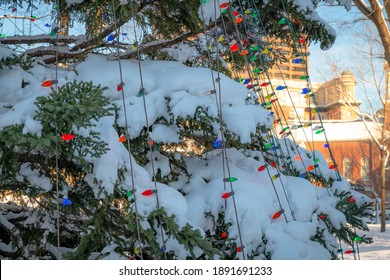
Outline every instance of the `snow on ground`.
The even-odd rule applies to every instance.
[[[369,224],[368,226],[370,230],[369,232],[364,232],[360,231],[356,232],[360,235],[364,234],[368,237],[373,237],[373,243],[369,244],[359,244],[360,258],[362,260],[390,260],[390,223],[388,222],[386,226],[386,232],[380,232],[380,224]],[[354,259],[352,255],[344,255],[344,259],[348,260],[352,260]]]

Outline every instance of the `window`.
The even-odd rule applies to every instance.
[[[295,79],[300,79],[301,77],[301,75],[292,75],[292,78]]]
[[[345,178],[350,179],[352,178],[352,162],[351,158],[347,157],[343,159],[343,173]]]
[[[289,114],[289,118],[290,120],[294,120],[296,116],[295,112],[291,107]]]
[[[276,73],[275,76],[276,77],[283,77],[288,79],[291,77],[287,74]]]
[[[361,180],[366,181],[370,180],[369,179],[369,173],[370,169],[369,166],[369,162],[368,158],[364,157],[361,160],[361,169],[360,173],[361,177]]]

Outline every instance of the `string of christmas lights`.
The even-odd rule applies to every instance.
[[[122,102],[124,112],[125,120],[125,135],[123,134],[119,137],[119,142],[127,144],[127,149],[128,153],[130,174],[131,184],[130,188],[127,192],[126,195],[129,200],[133,199],[134,203],[136,226],[137,233],[138,245],[141,246],[142,242],[140,230],[139,214],[138,207],[138,201],[135,194],[136,190],[134,180],[134,171],[132,155],[132,148],[129,135],[129,128],[127,116],[127,108],[126,104],[124,87],[122,65],[120,55],[119,40],[117,40],[116,51],[117,49],[118,64],[119,70],[120,82],[117,87],[117,91],[121,92]],[[116,10],[115,3],[116,2],[112,1],[112,5],[113,19],[114,23],[116,26],[116,31],[118,35],[120,32],[120,28],[117,23],[116,16]],[[143,259],[143,253],[141,248],[138,253],[141,259]]]
[[[231,17],[235,26],[236,34],[236,39],[234,43],[234,48],[237,51],[241,50],[241,52],[244,57],[248,73],[246,74],[250,75],[250,79],[257,83],[257,81],[251,77],[251,68],[246,57],[247,52],[242,52],[245,48],[242,43],[240,36],[241,34],[238,29],[238,24],[242,24],[244,21],[238,12],[232,8],[226,3],[219,4],[220,8],[229,9]],[[271,180],[273,188],[275,193],[281,209],[283,209],[277,190],[274,183],[272,182],[279,178],[280,178],[280,170],[277,164],[273,161],[271,165],[272,167],[276,168],[277,174],[272,175],[267,168],[267,172]],[[268,142],[265,146],[266,149],[272,152],[274,152],[275,156],[274,160],[277,160],[279,158],[278,151],[279,144],[275,143],[277,138],[276,136],[272,137],[268,135],[271,142]],[[293,213],[287,192],[284,185],[283,180],[279,180],[287,202],[291,214],[294,220]],[[267,133],[272,131],[276,134],[275,128],[273,126],[270,131],[267,131]],[[278,217],[282,214],[284,214],[284,210],[278,215],[273,217]],[[286,222],[288,221],[286,215],[284,215]],[[264,101],[264,97],[260,93],[260,97],[263,97]],[[263,158],[266,158],[263,153],[262,152]],[[282,153],[282,152],[279,148],[279,152]],[[244,38],[243,40],[249,40]],[[236,19],[240,18],[240,20]]]
[[[232,177],[229,164],[229,160],[225,144],[227,140],[224,134],[223,124],[222,103],[221,79],[220,74],[220,63],[217,57],[217,77],[216,79],[211,69],[211,73],[213,88],[213,92],[215,92],[216,101],[218,116],[220,135],[221,138],[216,140],[213,146],[215,148],[220,148],[221,150],[222,165],[224,180],[223,178],[224,191],[221,198],[224,199],[225,209],[227,208],[228,198],[231,198],[234,210],[239,238],[240,246],[237,246],[236,253],[241,253],[244,260],[246,259],[245,250],[242,238],[242,231],[239,221],[234,189],[232,183],[237,181],[239,179]],[[221,41],[221,34],[217,31],[220,30],[219,26],[217,24],[217,2],[214,0],[214,18],[215,16],[214,28],[216,32],[215,37],[216,54],[219,55],[219,41]],[[204,30],[206,30],[204,14],[202,5],[207,2],[203,0],[201,2],[201,14],[203,18]],[[230,189],[228,193],[226,185],[228,182]],[[208,54],[209,52],[209,48],[210,47],[206,46]],[[206,32],[204,36],[207,36]],[[209,59],[209,64],[211,61]]]
[[[154,187],[153,189],[148,189],[141,194],[144,196],[154,196],[156,201],[156,208],[159,209],[161,208],[160,203],[157,187],[156,170],[155,171],[154,156],[153,154],[154,150],[154,142],[152,134],[149,127],[149,122],[147,108],[147,103],[145,95],[146,94],[143,81],[143,76],[141,62],[141,57],[139,49],[140,44],[137,40],[137,30],[135,22],[135,19],[133,19],[133,29],[135,40],[136,40],[133,45],[136,47],[139,76],[141,88],[137,96],[142,98],[145,118],[146,124],[146,129],[148,134],[148,138],[147,143],[149,147],[150,153],[150,162],[151,162]],[[165,261],[167,258],[167,249],[165,244],[166,240],[164,231],[162,223],[157,215],[162,241],[162,245],[160,249],[164,256]]]

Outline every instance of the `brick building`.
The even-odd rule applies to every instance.
[[[363,122],[358,116],[357,112],[361,102],[355,99],[355,91],[356,83],[353,75],[350,71],[344,70],[340,77],[327,82],[318,87],[317,91],[314,91],[317,110],[321,118],[331,150],[339,171],[341,175],[345,177],[358,189],[373,197],[375,193],[379,195],[379,190],[381,181],[380,172],[380,164],[381,156],[380,151],[372,136],[381,139],[381,129],[376,123],[369,121]],[[292,130],[295,139],[300,145],[310,149],[321,151],[328,160],[331,161],[329,150],[324,148],[325,138],[323,134],[314,134],[311,128],[321,124],[317,114],[313,114],[311,109],[316,106],[307,102],[303,123],[313,123],[312,127],[305,128],[305,130]],[[390,190],[390,175],[386,186],[388,193]]]
[[[312,127],[305,128],[305,133],[303,129],[291,130],[296,141],[309,150],[320,150],[330,162],[329,150],[324,148],[325,141],[324,134],[316,134],[312,132],[311,128],[321,124],[317,116],[320,115],[339,172],[361,191],[372,197],[379,193],[380,183],[380,151],[369,132],[381,140],[380,131],[375,123],[367,121],[366,125],[357,114],[361,101],[355,99],[356,82],[352,73],[348,70],[343,71],[339,77],[322,84],[311,82],[307,77],[308,61],[307,57],[308,47],[304,48],[305,52],[299,56],[286,46],[280,45],[278,47],[288,59],[268,70],[268,77],[259,76],[259,83],[268,82],[267,78],[270,77],[270,85],[262,87],[263,96],[269,95],[280,85],[288,87],[275,91],[280,105],[272,104],[272,110],[280,117],[284,116],[289,125],[304,123],[313,123]],[[301,91],[307,87],[314,94],[314,98],[305,98]],[[390,191],[390,175],[387,179],[387,190]],[[300,63],[295,63],[297,58],[301,59]],[[386,197],[390,199],[390,192]]]
[[[380,137],[380,133],[375,123],[367,122],[368,129],[362,121],[358,119],[352,120],[335,120],[331,119],[322,121],[331,150],[339,171],[341,175],[348,179],[352,184],[369,195],[374,197],[374,192],[379,195],[380,179],[380,151],[378,147],[374,142],[368,130],[376,136]],[[312,133],[311,126],[303,130],[301,129],[292,131],[295,139],[299,145],[311,150],[311,149],[321,151],[327,160],[331,161],[329,150],[323,146],[326,142],[323,134],[318,134]],[[320,125],[319,120],[312,120],[313,127]]]

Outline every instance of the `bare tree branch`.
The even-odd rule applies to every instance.
[[[372,9],[367,4],[364,0],[353,0],[353,1],[358,8],[362,13],[364,15],[371,20],[372,20]]]

